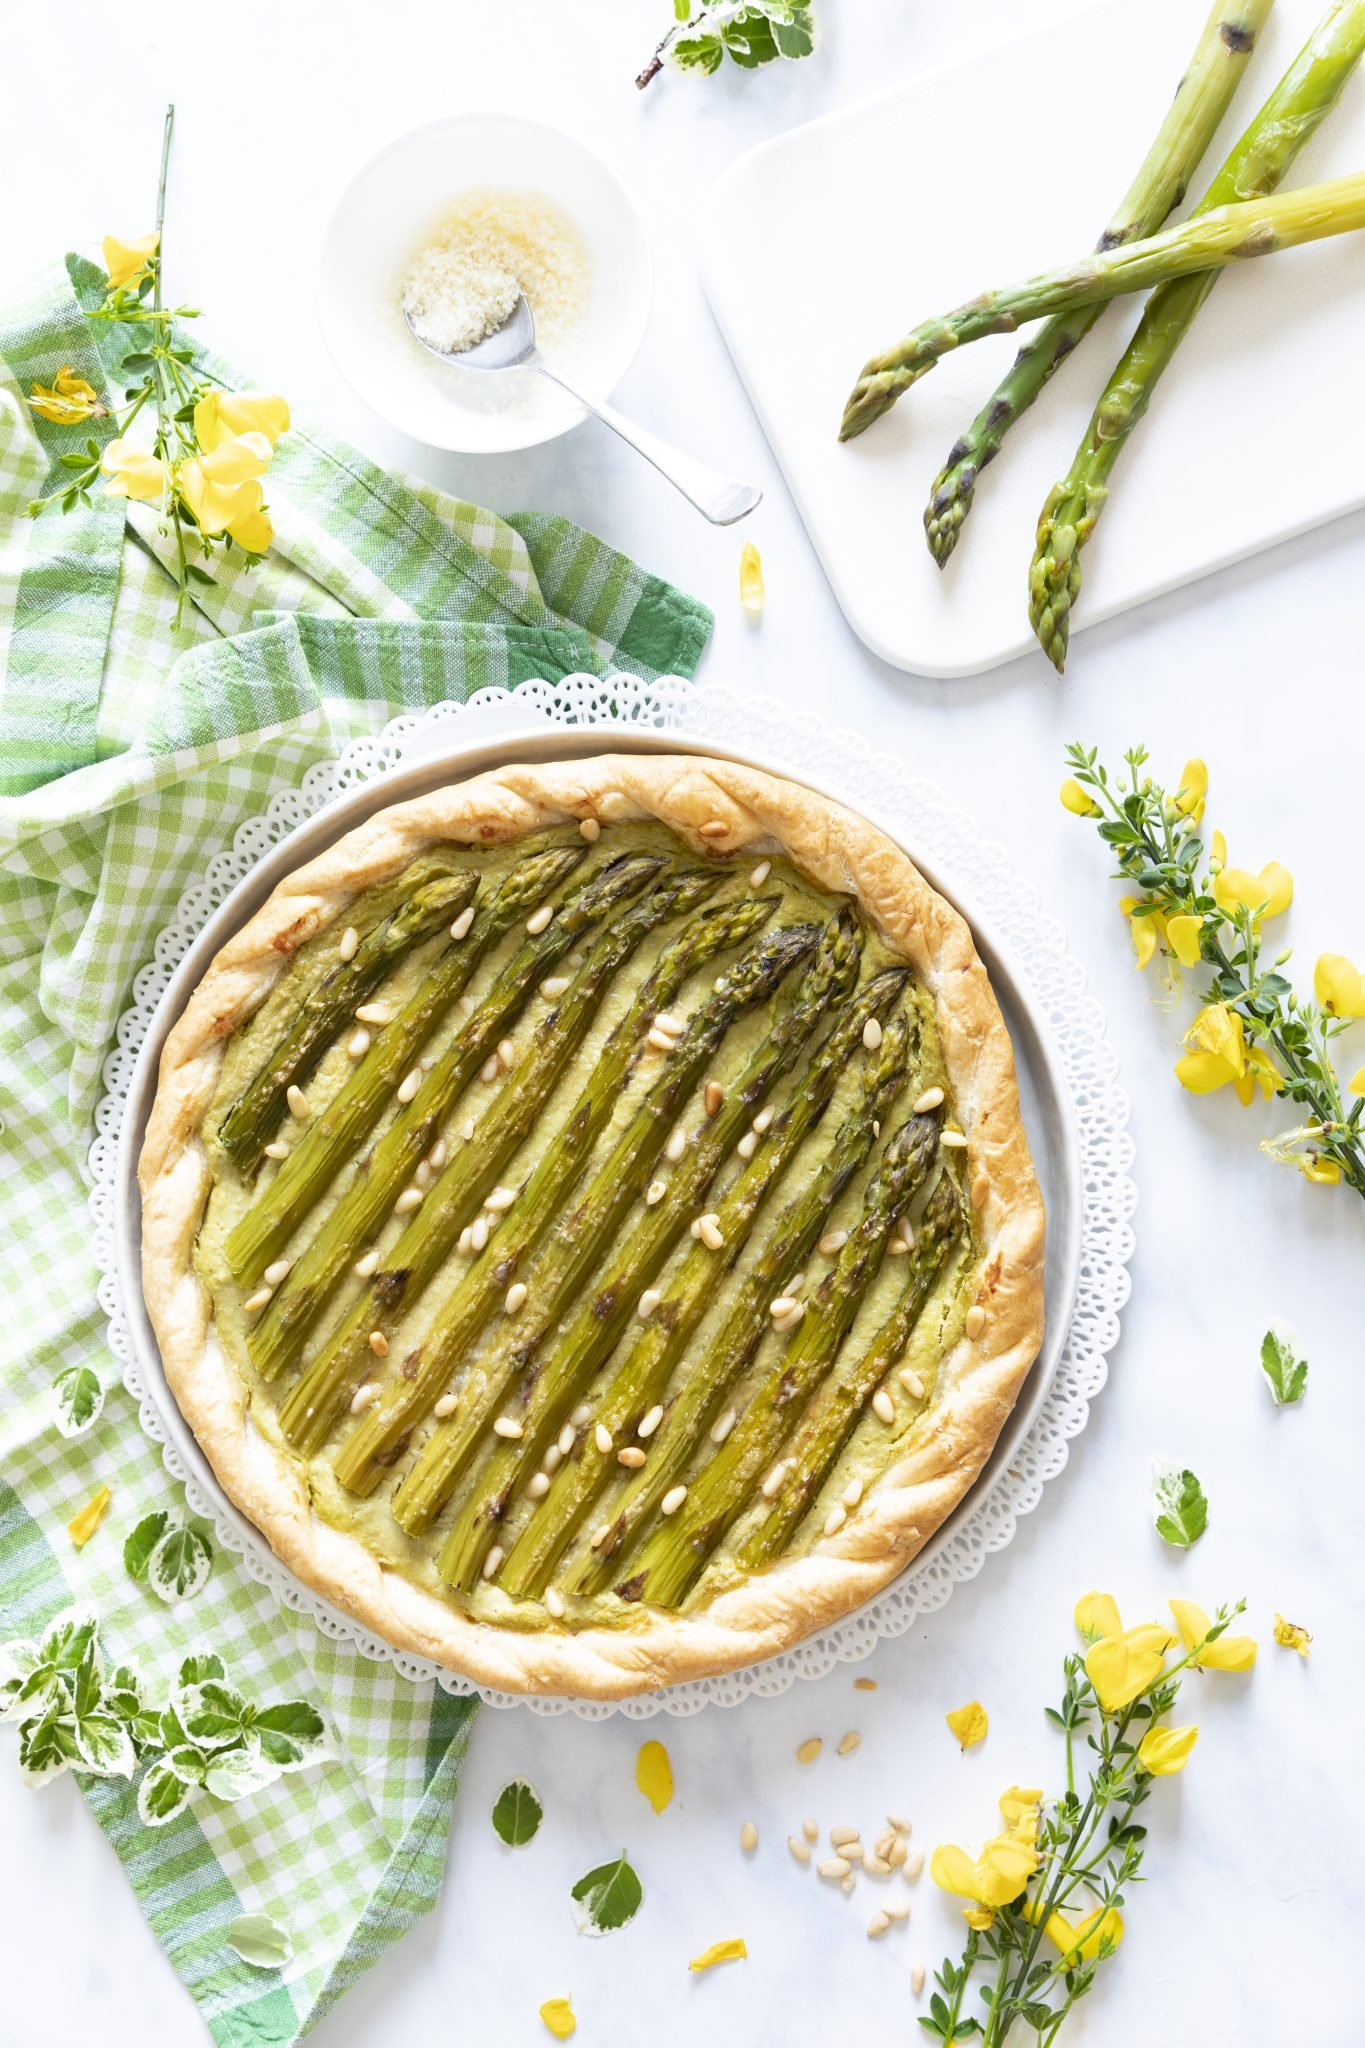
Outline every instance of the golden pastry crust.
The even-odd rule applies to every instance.
[[[281,884],[248,925],[221,949],[168,1038],[140,1163],[144,1294],[173,1394],[226,1491],[300,1580],[390,1643],[503,1691],[614,1700],[735,1668],[786,1651],[812,1631],[835,1622],[889,1584],[942,1524],[981,1472],[1042,1341],[1044,1209],[1020,1115],[1011,1042],[967,925],[885,836],[855,814],[798,785],[730,762],[695,757],[605,756],[587,760],[504,768],[382,811]],[[975,1294],[987,1312],[978,1340],[961,1339],[944,1357],[926,1426],[836,1535],[678,1615],[642,1607],[615,1628],[554,1626],[533,1634],[473,1618],[384,1565],[355,1537],[312,1513],[304,1471],[252,1425],[248,1391],[215,1336],[211,1300],[194,1269],[193,1249],[212,1183],[200,1127],[215,1097],[227,1038],[259,1008],[300,945],[344,917],[354,898],[439,842],[492,845],[593,816],[605,824],[657,818],[702,854],[785,851],[817,886],[853,897],[930,990],[957,1117],[969,1140],[968,1181],[986,1180]]]

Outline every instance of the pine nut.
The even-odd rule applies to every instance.
[[[965,1328],[968,1338],[973,1341],[980,1337],[985,1328],[987,1320],[985,1310],[979,1305],[974,1305],[968,1310],[965,1320]]]
[[[693,1219],[689,1226],[689,1233],[692,1239],[699,1241],[700,1237],[700,1225],[698,1219]]]
[[[490,1227],[486,1215],[480,1214],[470,1227],[470,1249],[477,1254],[483,1250],[488,1241]]]
[[[821,1255],[828,1257],[837,1253],[847,1241],[848,1232],[842,1228],[825,1233],[818,1242],[817,1249]]]
[[[805,1764],[813,1762],[819,1755],[823,1746],[822,1739],[818,1737],[812,1737],[802,1742],[797,1748],[795,1754],[798,1763]]]
[[[626,1446],[617,1452],[617,1459],[620,1464],[628,1469],[637,1470],[642,1468],[646,1464],[647,1454],[643,1449],[636,1446]]]
[[[775,1111],[769,1107],[762,1110],[754,1119],[751,1127],[754,1132],[760,1136],[764,1135],[773,1122]]]
[[[543,1604],[547,1613],[554,1619],[559,1619],[563,1617],[565,1610],[565,1604],[562,1596],[555,1588],[548,1588],[543,1597]]]
[[[509,1074],[517,1064],[518,1050],[514,1040],[509,1037],[499,1042],[497,1050],[497,1058],[499,1065]]]
[[[575,1429],[583,1428],[592,1418],[592,1408],[588,1402],[579,1403],[571,1413],[569,1420]]]
[[[423,1199],[423,1191],[418,1187],[413,1186],[403,1191],[394,1203],[394,1213],[401,1216],[410,1213],[420,1206]]]
[[[849,1876],[851,1866],[843,1856],[832,1856],[822,1859],[816,1866],[818,1876],[828,1880],[841,1880]]]
[[[474,907],[472,903],[462,910],[453,922],[450,928],[450,935],[453,940],[459,941],[464,939],[470,931],[474,917]]]
[[[893,1235],[886,1248],[887,1257],[905,1257],[911,1248],[900,1235]]]
[[[882,1910],[892,1922],[902,1923],[908,1920],[910,1913],[910,1902],[895,1898],[887,1900]]]
[[[736,1146],[736,1152],[738,1157],[746,1161],[751,1160],[757,1150],[758,1138],[752,1131],[740,1138]]]
[[[907,1835],[911,1832],[912,1825],[909,1819],[898,1813],[888,1813],[886,1817],[889,1828],[898,1834]]]
[[[273,1289],[265,1286],[256,1291],[243,1302],[243,1309],[245,1313],[254,1314],[263,1309],[273,1297]]]
[[[457,1395],[448,1392],[437,1400],[432,1411],[434,1417],[439,1420],[444,1420],[454,1413],[458,1405]]]
[[[856,1883],[855,1878],[851,1872],[841,1883],[840,1888],[845,1896],[851,1895],[855,1889]]]
[[[504,1302],[505,1311],[510,1315],[516,1315],[527,1300],[528,1290],[526,1283],[516,1281],[508,1288]]]
[[[926,1974],[925,1967],[922,1962],[917,1962],[912,1965],[911,1972],[911,1984],[913,1995],[918,1996],[923,1992]]]
[[[940,1132],[940,1143],[943,1147],[953,1149],[966,1149],[969,1142],[965,1134],[956,1129],[949,1128]]]
[[[541,1465],[542,1470],[548,1477],[552,1477],[562,1462],[562,1455],[557,1442],[548,1447],[542,1458]]]
[[[888,1915],[883,1911],[879,1910],[872,1915],[868,1923],[867,1932],[869,1938],[876,1939],[884,1935],[889,1928],[890,1922]]]
[[[572,1452],[576,1439],[576,1433],[573,1423],[569,1422],[562,1427],[557,1440],[557,1448],[561,1456],[567,1456]]]
[[[704,1108],[708,1118],[713,1118],[718,1112],[724,1100],[724,1092],[719,1082],[715,1080],[709,1080],[706,1084],[704,1092]]]
[[[613,1448],[613,1439],[611,1431],[600,1421],[595,1427],[594,1434],[594,1440],[598,1451],[604,1455],[608,1454]]]
[[[894,1870],[904,1864],[908,1855],[908,1846],[902,1836],[894,1836],[886,1853],[886,1859],[890,1868]]]
[[[873,1876],[882,1877],[889,1876],[891,1872],[891,1865],[886,1859],[876,1854],[865,1856],[863,1866],[866,1873]]]
[[[918,1115],[925,1114],[942,1105],[945,1099],[945,1093],[943,1087],[935,1085],[925,1089],[912,1105],[912,1113]]]
[[[713,1424],[709,1433],[711,1441],[716,1444],[723,1444],[733,1428],[736,1418],[736,1411],[732,1408],[726,1410]]]
[[[901,1367],[896,1375],[914,1400],[922,1399],[925,1391],[922,1377],[912,1367]]]
[[[393,1011],[384,1003],[367,1003],[357,1008],[354,1015],[359,1023],[379,1027],[385,1026],[392,1021]]]
[[[973,1179],[970,1190],[970,1200],[973,1207],[979,1209],[984,1207],[989,1195],[989,1180],[983,1171]]]
[[[671,1134],[664,1151],[664,1158],[671,1163],[675,1163],[681,1159],[687,1147],[687,1134],[684,1127],[678,1126]]]
[[[414,1068],[402,1079],[396,1091],[396,1097],[399,1103],[405,1105],[413,1100],[421,1084],[422,1076],[419,1069]]]
[[[535,1472],[528,1482],[526,1488],[527,1497],[533,1501],[538,1501],[548,1493],[550,1485],[550,1478],[543,1470]]]
[[[418,1162],[414,1175],[414,1184],[424,1191],[429,1187],[433,1177],[429,1163],[424,1159]]]
[[[916,1238],[915,1228],[908,1214],[898,1217],[896,1227],[897,1233],[907,1246],[913,1246]]]
[[[727,836],[729,827],[722,819],[711,819],[702,824],[699,830],[700,836],[710,839],[717,839]]]
[[[718,1225],[718,1218],[714,1212],[709,1212],[699,1219],[699,1234],[701,1242],[709,1249],[714,1251],[723,1248],[724,1239]]]
[[[503,1562],[504,1552],[500,1546],[495,1545],[489,1550],[482,1567],[482,1577],[487,1581],[493,1579]]]
[[[802,1833],[807,1842],[813,1844],[818,1840],[819,1832],[818,1823],[812,1818],[808,1817],[802,1821]]]
[[[872,1398],[872,1408],[878,1419],[888,1427],[895,1423],[895,1407],[891,1395],[883,1388],[879,1388]]]
[[[350,1404],[350,1414],[358,1415],[376,1403],[380,1397],[381,1389],[377,1382],[362,1384],[353,1394]]]
[[[474,1118],[470,1117],[463,1120],[457,1128],[458,1134],[465,1143],[469,1142],[473,1139],[476,1127]]]
[[[495,1052],[487,1058],[480,1070],[480,1079],[486,1085],[492,1085],[498,1078],[500,1070],[497,1056]]]
[[[612,1532],[610,1523],[602,1523],[596,1530],[590,1540],[590,1547],[595,1550],[600,1549],[608,1540]]]
[[[657,1012],[654,1021],[655,1027],[671,1037],[677,1038],[685,1028],[685,1021],[668,1012]]]
[[[824,1524],[823,1534],[827,1537],[832,1537],[843,1527],[847,1519],[847,1512],[842,1505],[836,1504],[829,1513]]]
[[[265,1269],[262,1277],[265,1284],[273,1288],[282,1283],[291,1269],[291,1262],[286,1259],[280,1259],[275,1261]]]
[[[369,1050],[372,1040],[370,1032],[363,1027],[357,1027],[348,1038],[346,1045],[347,1056],[353,1060],[360,1060]]]
[[[310,1106],[301,1088],[291,1083],[286,1092],[287,1105],[292,1116],[299,1121],[307,1120],[311,1113]]]
[[[856,1731],[850,1730],[842,1736],[837,1746],[837,1752],[841,1757],[849,1755],[856,1751],[860,1745],[861,1737]]]
[[[855,1477],[846,1484],[841,1497],[843,1505],[850,1510],[856,1508],[862,1499],[863,1491],[863,1483],[861,1479]]]
[[[741,1826],[740,1837],[740,1844],[745,1853],[752,1853],[758,1845],[759,1836],[755,1824],[751,1821],[747,1821]]]
[[[516,1191],[498,1185],[484,1198],[484,1209],[494,1214],[504,1214],[512,1207],[516,1200]]]
[[[278,1140],[267,1143],[263,1149],[266,1157],[278,1161],[286,1159],[289,1155],[289,1147],[284,1142]]]
[[[493,1423],[493,1432],[500,1437],[513,1441],[519,1441],[524,1435],[522,1424],[511,1417],[498,1416]]]
[[[594,842],[599,838],[601,830],[600,822],[594,817],[590,816],[580,821],[579,828],[580,833],[584,840],[590,843]]]
[[[380,1264],[381,1255],[378,1249],[373,1249],[355,1262],[353,1270],[358,1278],[368,1279],[377,1271]]]
[[[903,1877],[907,1883],[914,1883],[919,1877],[924,1867],[924,1851],[916,1850],[909,1854],[902,1868]]]
[[[795,1836],[790,1836],[786,1839],[789,1851],[795,1860],[802,1866],[808,1866],[811,1860],[811,1852],[808,1844]]]
[[[798,1299],[791,1295],[782,1295],[773,1299],[769,1305],[769,1314],[775,1318],[783,1318],[788,1316],[801,1305]]]
[[[457,1245],[457,1255],[466,1257],[472,1255],[472,1226],[466,1226],[461,1230]]]
[[[647,1032],[646,1043],[650,1048],[661,1053],[671,1053],[675,1048],[675,1040],[655,1025]]]
[[[660,1504],[661,1514],[667,1517],[675,1513],[682,1505],[687,1495],[687,1487],[680,1483],[668,1491],[663,1498]]]
[[[751,887],[760,888],[768,878],[771,871],[771,861],[763,860],[750,872],[749,881]]]
[[[865,1023],[862,1034],[862,1041],[867,1051],[875,1051],[881,1046],[883,1038],[882,1026],[876,1017],[870,1017]]]
[[[832,1847],[842,1852],[850,1844],[860,1842],[860,1831],[858,1827],[850,1825],[841,1825],[830,1829],[830,1840]]]
[[[654,1288],[648,1288],[642,1292],[637,1305],[637,1314],[641,1320],[648,1320],[658,1306],[662,1297],[660,1291]]]
[[[659,1179],[655,1179],[650,1183],[645,1192],[643,1199],[646,1206],[655,1206],[663,1199],[667,1192],[667,1183]]]
[[[772,1500],[781,1489],[787,1475],[787,1465],[781,1462],[771,1470],[763,1481],[760,1490],[764,1500]]]
[[[637,1436],[643,1440],[653,1435],[663,1418],[664,1410],[662,1404],[656,1404],[647,1411],[637,1427]]]
[[[446,1163],[448,1156],[448,1145],[446,1139],[440,1138],[429,1152],[427,1162],[433,1173],[439,1173]]]
[[[553,905],[545,904],[536,909],[526,920],[525,929],[532,936],[538,935],[547,928],[554,915]]]
[[[370,1350],[378,1357],[382,1358],[387,1356],[389,1352],[389,1341],[382,1330],[376,1329],[369,1334],[368,1342]]]
[[[354,927],[348,926],[342,933],[337,950],[339,959],[344,963],[348,963],[354,959],[359,943],[359,933]]]
[[[556,1001],[565,993],[570,985],[570,979],[566,976],[546,977],[540,984],[540,994],[548,1001]]]

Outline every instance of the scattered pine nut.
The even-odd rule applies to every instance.
[[[844,1895],[848,1896],[852,1894],[855,1888],[856,1881],[854,1876],[851,1872],[842,1882],[840,1888]]]
[[[897,1813],[888,1813],[886,1817],[888,1826],[893,1831],[898,1834],[909,1835],[912,1829],[912,1824],[906,1817]]]
[[[663,1418],[664,1410],[662,1404],[655,1404],[646,1413],[637,1427],[637,1436],[642,1439],[647,1439],[655,1432]]]
[[[709,1249],[715,1251],[723,1248],[724,1241],[715,1212],[708,1212],[699,1219],[699,1240]]]
[[[580,821],[579,830],[584,840],[590,843],[594,842],[599,838],[601,831],[601,824],[595,817],[589,816]]]
[[[847,1512],[842,1505],[836,1504],[829,1513],[824,1524],[823,1532],[826,1537],[832,1537],[843,1527],[847,1519]]]
[[[732,1408],[727,1410],[716,1420],[709,1433],[712,1443],[720,1444],[724,1442],[733,1428],[736,1418],[736,1411]]]
[[[589,1403],[585,1402],[579,1404],[571,1413],[570,1422],[575,1429],[582,1428],[592,1419],[592,1410]]]
[[[887,1246],[887,1257],[903,1257],[907,1255],[911,1248],[900,1235],[893,1235]]]
[[[286,1092],[286,1101],[291,1114],[297,1120],[302,1121],[307,1120],[311,1113],[310,1107],[303,1090],[295,1084],[290,1084]]]
[[[918,1997],[923,1991],[926,1974],[925,1967],[922,1962],[917,1962],[912,1965],[911,1972],[911,1985],[913,1994]]]
[[[891,1869],[896,1869],[902,1866],[905,1862],[909,1853],[907,1844],[902,1836],[894,1836],[887,1853],[886,1859]]]
[[[682,1505],[687,1495],[687,1486],[679,1484],[667,1492],[660,1503],[660,1511],[665,1517],[673,1515]]]
[[[818,1737],[812,1737],[802,1742],[797,1748],[795,1753],[798,1763],[806,1764],[814,1761],[821,1752],[823,1745],[822,1739]]]
[[[429,1186],[433,1177],[429,1163],[424,1159],[419,1161],[414,1174],[414,1185],[425,1191]]]
[[[724,1091],[719,1082],[714,1079],[707,1081],[704,1092],[704,1108],[708,1118],[713,1118],[718,1112],[724,1100]]]
[[[473,1139],[475,1132],[475,1119],[470,1117],[463,1120],[457,1128],[458,1134],[464,1142],[469,1142]]]
[[[254,1314],[263,1309],[273,1297],[273,1289],[265,1286],[256,1291],[243,1302],[243,1309],[245,1313]]]
[[[867,1874],[878,1877],[890,1876],[891,1872],[891,1864],[887,1859],[876,1854],[872,1854],[864,1857],[864,1868]]]
[[[881,1909],[892,1922],[904,1922],[908,1920],[910,1913],[910,1902],[898,1899],[889,1899]]]
[[[541,1464],[543,1472],[548,1476],[552,1476],[562,1462],[563,1456],[556,1441],[547,1448],[542,1458]]]
[[[380,1399],[381,1389],[378,1382],[369,1382],[356,1389],[349,1404],[351,1414],[358,1415],[376,1403]]]
[[[764,1500],[772,1500],[780,1490],[785,1480],[788,1468],[785,1461],[774,1467],[763,1480],[760,1490]]]
[[[554,916],[553,905],[545,904],[535,910],[526,920],[526,931],[533,936],[538,935],[546,929]]]
[[[490,1227],[486,1215],[480,1214],[470,1227],[470,1249],[476,1254],[482,1252],[488,1241]]]
[[[376,1002],[362,1005],[357,1008],[355,1015],[357,1022],[364,1024],[382,1028],[392,1021],[393,1012],[386,1004]]]
[[[976,1304],[968,1310],[965,1320],[965,1330],[968,1338],[974,1341],[982,1334],[986,1325],[986,1312],[980,1305]]]
[[[605,1455],[613,1449],[613,1439],[611,1431],[600,1421],[595,1427],[594,1438],[598,1451]]]
[[[562,1427],[557,1440],[557,1448],[561,1456],[567,1456],[573,1451],[576,1435],[575,1427],[572,1422],[568,1422]]]
[[[376,1329],[370,1332],[368,1340],[369,1347],[376,1357],[384,1358],[389,1354],[389,1341],[382,1330]]]
[[[419,1187],[413,1186],[404,1190],[398,1197],[394,1205],[394,1214],[401,1215],[410,1213],[420,1206],[423,1199],[423,1190]]]
[[[698,1219],[693,1219],[689,1226],[689,1233],[692,1239],[700,1241],[700,1225]]]
[[[663,1199],[667,1192],[667,1183],[659,1179],[655,1179],[650,1183],[645,1192],[643,1199],[646,1206],[655,1206]]]
[[[453,940],[460,941],[466,937],[472,925],[474,917],[474,907],[472,903],[463,909],[453,922],[450,928],[450,935]]]
[[[458,1404],[457,1398],[454,1393],[448,1392],[439,1398],[434,1405],[432,1412],[434,1417],[439,1420],[444,1420],[454,1413]]]
[[[289,1155],[289,1147],[282,1141],[277,1140],[269,1143],[263,1148],[265,1156],[273,1160],[285,1160]]]
[[[854,1753],[860,1746],[861,1738],[857,1731],[850,1730],[842,1736],[837,1746],[837,1753],[842,1757]]]
[[[611,1534],[611,1523],[604,1523],[599,1526],[590,1539],[590,1547],[595,1550],[600,1549],[607,1541]]]
[[[826,1233],[818,1242],[817,1249],[822,1256],[832,1256],[838,1252],[847,1241],[848,1233],[845,1229],[837,1229]]]
[[[945,1093],[943,1087],[935,1085],[925,1089],[913,1104],[912,1113],[918,1115],[925,1114],[942,1105],[945,1099]]]
[[[890,1925],[889,1917],[884,1911],[878,1910],[871,1917],[868,1923],[867,1934],[870,1939],[878,1939],[886,1933]]]
[[[889,1393],[883,1388],[879,1388],[872,1398],[872,1408],[878,1419],[888,1427],[894,1425],[896,1414],[894,1403]]]
[[[509,1074],[517,1064],[518,1049],[514,1040],[509,1037],[499,1042],[497,1049],[497,1060],[500,1067]]]
[[[843,1491],[841,1498],[844,1506],[850,1510],[857,1507],[862,1499],[863,1491],[863,1481],[859,1478],[855,1477],[848,1482]]]
[[[566,992],[570,985],[570,977],[561,975],[548,977],[540,983],[540,993],[544,999],[551,1002],[556,1001]]]
[[[746,1161],[750,1160],[755,1154],[758,1144],[758,1137],[751,1131],[740,1138],[736,1146],[737,1156]]]
[[[666,1012],[657,1012],[654,1019],[655,1027],[661,1030],[670,1036],[677,1037],[685,1029],[685,1020]]]
[[[524,1282],[516,1281],[508,1288],[504,1302],[505,1311],[510,1315],[516,1315],[527,1300],[528,1288]]]
[[[897,1376],[912,1398],[916,1400],[922,1399],[925,1391],[923,1380],[917,1371],[907,1366],[899,1369]]]
[[[773,1299],[769,1305],[769,1314],[776,1319],[783,1318],[791,1314],[800,1304],[796,1298],[790,1295],[782,1295]]]
[[[538,1501],[548,1493],[550,1485],[550,1477],[542,1469],[533,1474],[526,1486],[527,1497],[533,1501]]]
[[[651,1049],[663,1053],[671,1053],[675,1048],[675,1040],[667,1033],[656,1026],[651,1027],[646,1036],[646,1043]]]
[[[400,1082],[396,1091],[396,1098],[400,1104],[406,1105],[413,1100],[421,1084],[422,1076],[419,1069],[414,1068]]]
[[[787,1844],[789,1851],[795,1860],[802,1866],[808,1866],[811,1860],[811,1851],[806,1842],[795,1836],[788,1836]]]
[[[524,1434],[522,1424],[511,1417],[498,1416],[493,1423],[493,1433],[503,1438],[514,1441],[520,1440]]]
[[[498,1079],[500,1069],[497,1056],[495,1052],[487,1058],[480,1070],[480,1079],[486,1085],[490,1085]]]
[[[354,927],[348,926],[343,932],[338,945],[338,957],[344,963],[348,963],[354,959],[359,943],[359,933]]]
[[[264,1283],[273,1288],[282,1283],[291,1269],[291,1262],[286,1259],[280,1259],[275,1261],[265,1269],[262,1276]]]
[[[365,1027],[357,1027],[351,1034],[346,1043],[347,1056],[353,1060],[359,1060],[367,1053],[372,1042],[371,1033]]]
[[[457,1244],[457,1256],[472,1256],[472,1226],[465,1226],[461,1231]]]
[[[775,1112],[770,1106],[760,1112],[753,1120],[751,1129],[760,1136],[764,1135],[773,1122]]]
[[[647,1458],[647,1453],[642,1449],[636,1446],[626,1446],[617,1452],[617,1459],[620,1464],[628,1469],[638,1470],[645,1465]]]
[[[680,1160],[687,1146],[687,1134],[684,1127],[678,1126],[670,1136],[664,1151],[665,1158],[672,1164]]]
[[[502,1186],[496,1186],[485,1198],[483,1206],[486,1211],[496,1215],[505,1214],[516,1202],[516,1191]]]
[[[751,872],[749,878],[750,885],[755,888],[761,887],[768,878],[771,871],[771,862],[763,859]]]
[[[707,821],[699,828],[700,836],[710,839],[717,839],[727,836],[729,827],[722,819],[712,819]]]
[[[543,1604],[547,1613],[554,1619],[559,1619],[563,1617],[565,1610],[565,1605],[562,1595],[554,1588],[547,1588],[543,1597]]]
[[[657,1308],[662,1297],[659,1290],[655,1288],[647,1288],[642,1293],[637,1304],[637,1314],[641,1320],[648,1320]]]
[[[913,1247],[916,1237],[915,1228],[908,1213],[898,1217],[896,1227],[897,1233],[908,1247]]]
[[[446,1139],[440,1138],[432,1147],[427,1157],[427,1162],[433,1173],[439,1173],[446,1163],[448,1156],[448,1145]]]
[[[903,1877],[908,1884],[916,1882],[921,1874],[924,1864],[924,1851],[916,1850],[909,1853],[902,1869]]]
[[[883,1037],[882,1026],[876,1017],[870,1017],[865,1023],[862,1034],[862,1041],[866,1049],[870,1051],[876,1051],[881,1045]]]
[[[973,1179],[970,1190],[970,1200],[973,1207],[978,1209],[984,1207],[989,1195],[989,1182],[985,1173],[981,1172]]]
[[[828,1880],[841,1880],[849,1877],[851,1865],[844,1856],[832,1856],[822,1859],[816,1866],[818,1875]]]
[[[487,1554],[482,1567],[482,1577],[486,1580],[490,1580],[495,1576],[503,1561],[504,1553],[501,1546],[494,1545]]]
[[[745,1853],[752,1853],[758,1845],[758,1831],[753,1821],[747,1821],[741,1826],[740,1837],[740,1844]]]
[[[819,1830],[817,1822],[813,1818],[807,1817],[802,1824],[802,1833],[807,1842],[813,1844],[818,1840]]]
[[[353,1270],[358,1278],[365,1279],[371,1278],[378,1269],[381,1259],[381,1255],[378,1249],[373,1249],[355,1262]]]
[[[857,1843],[860,1838],[860,1830],[854,1825],[840,1825],[830,1829],[830,1840],[832,1847],[842,1852],[848,1844]]]

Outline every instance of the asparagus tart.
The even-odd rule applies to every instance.
[[[168,1039],[141,1163],[145,1295],[173,1392],[224,1487],[300,1579],[390,1642],[506,1691],[623,1697],[778,1654],[884,1587],[942,1523],[982,1468],[1042,1338],[1044,1216],[1020,1116],[1009,1037],[966,925],[897,848],[859,817],[795,785],[722,761],[647,756],[508,768],[382,811],[287,880],[213,962]]]

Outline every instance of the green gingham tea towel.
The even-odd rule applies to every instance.
[[[0,326],[0,1222],[6,1242],[0,1334],[0,1640],[31,1635],[73,1599],[97,1608],[106,1652],[169,1680],[189,1650],[215,1647],[250,1696],[312,1699],[328,1714],[336,1756],[228,1806],[203,1794],[162,1830],[143,1827],[126,1781],[85,1779],[83,1788],[166,1952],[223,2048],[293,2043],[435,1898],[473,1703],[408,1681],[287,1612],[220,1546],[204,1591],[169,1608],[124,1570],[122,1542],[142,1517],[180,1497],[139,1426],[107,1344],[87,1207],[92,1120],[115,1027],[155,936],[236,826],[317,763],[398,713],[487,686],[617,666],[645,675],[692,672],[712,623],[706,610],[568,522],[536,516],[506,520],[392,476],[296,417],[268,477],[276,541],[263,566],[249,573],[219,553],[179,633],[153,516],[103,494],[69,516],[24,517],[26,504],[61,483],[60,456],[89,433],[36,420],[25,399],[65,363],[98,388],[119,387],[80,308],[97,302],[103,277],[74,258]],[[108,1394],[98,1423],[74,1440],[55,1429],[51,1383],[71,1363],[93,1366]],[[262,1913],[289,1932],[293,1960],[265,1973],[238,1960],[224,1936],[239,1914]],[[65,1524],[101,1484],[113,1498],[97,1534],[78,1551]],[[5,1738],[0,1768],[15,1769],[12,1737]]]

